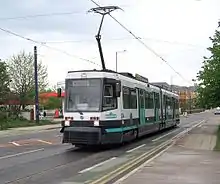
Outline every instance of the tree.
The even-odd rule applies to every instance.
[[[50,88],[44,89],[45,90],[41,92],[56,92],[57,90],[57,86],[55,85],[51,85],[53,86],[48,87]]]
[[[216,30],[214,35],[212,39],[210,36],[210,40],[212,41],[213,46],[207,49],[211,52],[211,56],[209,58],[205,57],[204,58],[203,66],[199,72],[197,77],[200,83],[197,90],[198,94],[198,102],[202,107],[207,108],[213,107],[220,106],[220,31]]]
[[[43,105],[45,109],[53,109],[62,108],[62,102],[61,98],[53,97],[52,97],[48,98],[48,100],[43,104],[41,105]]]
[[[16,55],[14,55],[8,60],[9,72],[11,77],[11,81],[10,85],[12,90],[18,95],[20,101],[20,105],[24,108],[26,104],[30,101],[33,101],[34,97],[35,86],[34,71],[34,57],[32,53],[26,53],[23,51]],[[38,79],[39,91],[46,89],[44,88],[48,85],[47,76],[48,78],[47,68],[43,65],[41,61],[38,61]]]
[[[0,60],[0,104],[4,102],[5,102],[5,101],[7,98],[10,91],[9,85],[10,83],[10,77],[8,72],[8,68],[5,62],[1,62]]]

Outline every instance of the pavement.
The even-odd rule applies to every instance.
[[[215,184],[219,184],[220,178],[220,156],[219,152],[213,151],[216,143],[216,134],[218,127],[220,124],[220,117],[216,116],[210,115],[206,123],[202,124],[198,127],[191,131],[188,135],[181,139],[177,141],[175,145],[171,147],[162,154],[150,162],[146,162],[135,171],[128,174],[116,182],[115,184],[132,184],[136,183],[140,184],[144,184],[148,181],[153,184]]]
[[[29,134],[33,132],[38,132],[47,131],[53,129],[57,129],[61,128],[61,120],[56,120],[55,123],[47,125],[36,126],[28,127],[11,128],[11,129],[0,131],[0,138],[3,137],[11,136],[16,135],[20,135]]]
[[[0,183],[3,184],[27,184],[31,183],[36,184],[65,184],[70,183],[75,184],[92,182],[118,169],[126,163],[139,156],[144,153],[147,153],[156,147],[177,135],[187,129],[204,120],[206,120],[213,115],[209,112],[204,113],[189,115],[188,118],[182,117],[180,127],[167,130],[166,131],[151,135],[122,146],[117,146],[110,148],[106,147],[102,148],[86,148],[80,149],[70,145],[61,144],[61,135],[58,128],[53,129],[43,128],[29,129],[15,130],[11,130],[10,134],[4,135],[0,132]]]

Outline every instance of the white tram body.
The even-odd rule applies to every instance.
[[[104,71],[93,70],[89,71],[78,71],[68,72],[65,82],[64,119],[62,123],[63,143],[71,143],[75,145],[93,145],[119,143],[132,140],[144,135],[161,130],[162,129],[175,126],[179,123],[179,104],[178,95],[172,92],[150,84],[147,79],[139,75],[134,76],[128,73],[117,73],[113,71]]]

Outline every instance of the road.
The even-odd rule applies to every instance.
[[[30,134],[0,138],[0,183],[4,184],[8,183],[13,184],[24,184],[28,183],[41,184],[63,184],[68,181],[77,183],[81,182],[82,183],[91,179],[99,177],[115,167],[117,166],[113,164],[119,164],[135,156],[141,151],[147,152],[156,146],[168,140],[184,130],[194,125],[210,116],[210,112],[203,113],[191,115],[187,118],[182,117],[180,126],[177,128],[168,130],[161,133],[152,135],[122,146],[111,148],[102,148],[101,150],[93,149],[79,149],[69,145],[62,145],[59,129],[39,132]],[[106,165],[100,170],[98,169],[101,164]]]

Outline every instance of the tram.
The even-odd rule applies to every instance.
[[[69,71],[65,80],[65,91],[63,115],[64,115],[61,132],[63,133],[63,143],[70,143],[76,146],[91,145],[117,144],[133,140],[150,133],[159,131],[163,129],[176,126],[180,123],[179,112],[179,96],[171,91],[162,88],[149,83],[147,78],[137,74],[134,76],[129,73],[119,73],[109,70],[87,70],[83,71]],[[61,89],[58,89],[58,96],[61,96]]]

